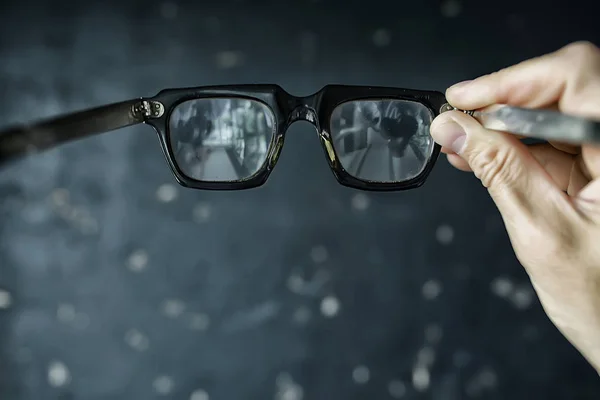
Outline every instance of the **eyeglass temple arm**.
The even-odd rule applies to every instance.
[[[0,131],[0,165],[28,154],[46,150],[67,142],[137,124],[144,123],[147,117],[151,115],[155,117],[163,115],[164,111],[161,103],[149,101],[142,99],[134,99],[126,101],[107,105],[70,114],[42,121],[29,125],[20,125]]]

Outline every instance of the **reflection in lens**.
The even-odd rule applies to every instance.
[[[210,98],[189,100],[177,105],[170,116],[169,125],[169,139],[176,163],[183,174],[195,180],[216,182],[237,181],[248,179],[259,171],[266,160],[269,146],[274,132],[274,116],[268,107],[259,101],[237,98]]]
[[[379,100],[366,100],[346,102],[336,107],[331,116],[331,134],[334,148],[342,166],[348,173],[361,180],[379,182],[397,182],[406,181],[416,177],[424,170],[433,152],[434,144],[429,132],[429,128],[434,116],[425,105],[413,101],[386,99]]]

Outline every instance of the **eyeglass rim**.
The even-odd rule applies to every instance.
[[[260,187],[265,184],[276,165],[283,146],[289,126],[299,120],[307,121],[315,127],[328,164],[336,179],[342,186],[368,191],[400,191],[418,188],[424,184],[433,169],[441,151],[441,146],[435,143],[424,168],[418,175],[408,180],[393,182],[377,182],[362,180],[350,174],[341,164],[330,134],[330,119],[333,112],[339,105],[352,101],[383,99],[402,100],[420,103],[426,107],[435,119],[446,100],[443,93],[435,91],[372,86],[338,85],[328,85],[312,95],[301,97],[291,95],[280,86],[274,84],[254,85],[227,85],[163,90],[147,101],[158,102],[164,106],[165,112],[161,117],[145,121],[148,125],[152,126],[158,135],[163,153],[172,172],[179,184],[187,188],[206,190],[242,190]],[[274,119],[273,133],[267,152],[267,158],[258,171],[249,178],[237,181],[203,181],[191,178],[180,169],[171,146],[169,122],[174,109],[180,104],[187,101],[202,98],[212,99],[223,98],[237,98],[260,102],[268,108]],[[293,118],[293,113],[302,114],[311,115],[317,119],[303,118]]]

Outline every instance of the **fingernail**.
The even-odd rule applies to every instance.
[[[464,89],[468,84],[472,82],[472,80],[467,80],[460,82],[453,85],[449,88],[447,89],[453,91],[460,90]]]
[[[453,121],[450,120],[439,125],[435,126],[431,133],[435,141],[442,146],[450,149],[457,154],[461,155],[466,139],[466,134],[464,130],[460,125]]]

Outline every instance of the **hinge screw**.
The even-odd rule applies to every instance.
[[[455,108],[448,103],[444,103],[440,109],[440,113],[443,113],[448,111],[455,110]]]
[[[139,103],[133,106],[133,111],[134,115],[139,116],[144,118],[146,117],[157,118],[161,117],[164,113],[164,105],[157,101],[152,101],[144,100]]]
[[[448,103],[445,103],[440,109],[440,113],[443,113],[449,111],[453,111],[453,110],[462,112],[468,115],[472,116],[474,115],[474,111],[472,110],[462,110],[457,108],[453,106]]]

